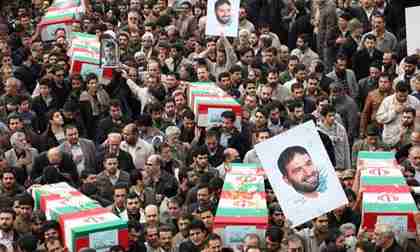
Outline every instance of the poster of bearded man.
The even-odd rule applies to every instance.
[[[207,7],[207,18],[205,34],[211,36],[238,37],[239,15],[240,0],[208,0]]]
[[[326,151],[321,140],[318,132],[314,123],[311,121],[295,127],[277,136],[262,142],[256,145],[257,154],[262,164],[273,190],[286,217],[291,223],[293,227],[297,226],[348,203],[348,201]]]

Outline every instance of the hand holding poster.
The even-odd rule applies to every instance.
[[[207,8],[207,12],[206,35],[214,36],[218,36],[237,37],[238,33],[239,19],[239,14],[240,0],[208,0]]]
[[[308,122],[289,130],[275,137],[256,145],[257,154],[260,159],[277,198],[285,214],[286,218],[290,220],[293,227],[297,226],[334,209],[348,203],[347,199],[328,156],[313,122]]]

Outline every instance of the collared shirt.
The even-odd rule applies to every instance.
[[[85,169],[85,161],[84,154],[81,147],[79,143],[78,143],[74,145],[71,145],[71,151],[73,160],[77,167],[77,169],[80,176],[81,172]]]
[[[2,244],[6,246],[9,252],[10,251],[14,251],[13,245],[14,239],[14,235],[13,231],[7,232],[9,233],[4,233],[4,232],[0,230],[0,244]]]
[[[110,182],[113,183],[111,184],[115,186],[115,185],[119,178],[120,174],[120,170],[117,170],[115,175],[109,175],[108,173],[108,176],[110,180]]]
[[[134,164],[137,169],[143,170],[145,165],[145,162],[149,156],[153,154],[154,152],[153,146],[145,141],[139,138],[134,146],[130,145],[125,141],[124,141],[120,144],[120,148],[130,154],[133,160]]]

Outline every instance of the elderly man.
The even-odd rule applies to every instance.
[[[18,131],[11,135],[10,140],[12,147],[13,148],[5,152],[5,157],[9,166],[14,167],[20,168],[19,170],[23,172],[25,179],[30,173],[34,163],[39,154],[37,149],[31,147],[27,142],[25,133]],[[19,174],[20,176],[20,171]]]
[[[61,152],[59,148],[55,147],[43,153],[36,158],[30,176],[32,180],[39,178],[44,175],[44,171],[48,168],[54,168],[69,181],[76,185],[79,184],[79,175],[75,164],[72,159],[72,158],[69,154]]]
[[[152,154],[147,160],[145,164],[144,179],[145,185],[151,187],[155,190],[156,194],[156,200],[160,203],[163,199],[164,196],[169,197],[174,196],[178,189],[178,183],[175,177],[162,169],[162,159],[160,155]]]
[[[130,154],[120,148],[122,141],[122,135],[119,133],[109,133],[107,139],[101,147],[100,151],[99,152],[98,165],[100,169],[100,162],[102,162],[106,154],[112,154],[118,157],[119,169],[129,172],[136,169],[135,168],[132,158]]]
[[[145,161],[148,157],[154,153],[153,146],[145,141],[139,137],[139,131],[137,127],[134,123],[130,123],[123,128],[123,135],[124,141],[120,145],[120,149],[126,152],[130,155],[133,160],[134,164],[137,169],[143,170],[145,165]]]
[[[97,171],[96,154],[96,149],[94,144],[91,140],[84,138],[79,138],[79,131],[77,127],[73,125],[69,125],[65,127],[65,131],[66,141],[59,146],[59,148],[62,152],[67,153],[72,156],[72,158],[75,163],[77,167],[77,170],[80,175],[83,170],[87,170],[95,173]]]
[[[376,224],[374,234],[374,236],[376,251],[394,251],[396,252],[403,251],[399,244],[397,242],[395,238],[395,235],[392,226],[387,224]]]

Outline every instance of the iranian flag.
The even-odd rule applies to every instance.
[[[358,160],[357,165],[359,169],[360,167],[367,168],[371,168],[369,167],[375,168],[379,167],[384,168],[396,168],[397,164],[396,160],[395,159],[395,153],[393,152],[378,152],[360,151],[358,154]]]
[[[363,193],[362,216],[362,226],[368,230],[373,231],[376,223],[383,224],[391,224],[397,231],[404,232],[416,232],[416,225],[414,219],[414,214],[417,213],[417,207],[413,198],[410,192],[410,188],[407,186],[366,186]]]
[[[102,206],[97,202],[77,191],[78,192],[72,192],[65,196],[56,195],[52,195],[46,196],[41,197],[41,210],[43,210],[48,220],[58,220],[59,217],[66,214],[88,210],[98,208],[102,208]]]
[[[36,209],[40,209],[41,205],[41,198],[44,196],[49,196],[53,195],[62,197],[66,197],[71,195],[73,193],[77,193],[78,191],[74,188],[64,182],[59,182],[61,183],[42,185],[43,186],[35,185],[28,189],[30,191],[35,202],[35,207]]]
[[[63,215],[59,217],[59,222],[62,228],[65,244],[69,250],[75,252],[79,251],[83,248],[94,248],[96,251],[101,252],[109,251],[109,248],[115,245],[120,245],[128,249],[128,237],[127,222],[113,214],[110,209],[102,208],[95,209]]]
[[[47,10],[45,14],[42,18],[39,24],[41,29],[41,39],[44,41],[51,41],[55,39],[55,33],[57,29],[65,29],[67,38],[71,37],[73,23],[79,23],[83,13],[85,13],[85,7],[82,0],[55,0],[52,4]]]
[[[264,179],[261,172],[259,172],[261,167],[256,164],[232,164],[227,173],[224,183],[215,219],[215,224],[216,228],[223,228],[227,226],[238,225],[248,225],[263,229],[266,227],[268,220],[268,214],[265,195],[264,184]]]
[[[100,79],[104,79],[109,80],[112,78],[112,68],[101,68],[99,64],[100,64],[100,43],[96,35],[89,34],[85,33],[78,33],[74,32],[73,37],[71,42],[71,46],[68,52],[71,62],[70,72],[79,74],[84,78],[90,73],[95,73]]]
[[[369,167],[371,168],[366,168],[361,171],[361,186],[378,185],[406,185],[406,181],[402,173],[399,169],[392,168],[374,167]]]

